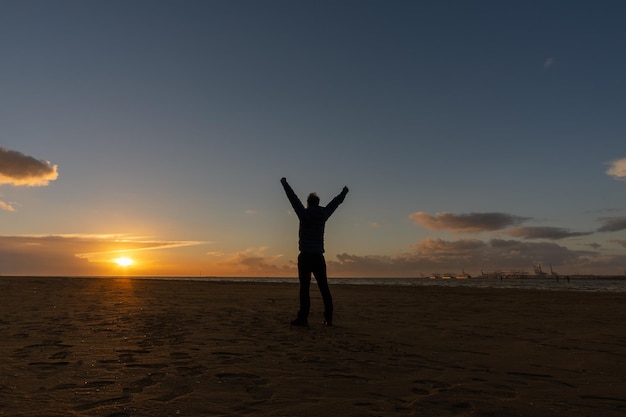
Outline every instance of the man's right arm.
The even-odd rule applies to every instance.
[[[345,197],[349,191],[348,187],[344,186],[340,194],[335,197],[326,207],[327,217],[330,217],[333,213],[338,207],[344,201]]]
[[[297,196],[291,187],[284,176],[281,180],[281,184],[282,184],[286,194],[294,210],[299,217],[304,214],[305,209],[302,203]]]

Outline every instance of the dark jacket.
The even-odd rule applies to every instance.
[[[318,206],[305,208],[293,190],[287,182],[283,182],[283,186],[287,196],[293,208],[299,219],[299,248],[300,252],[309,253],[324,253],[324,237],[325,223],[343,201],[348,191],[343,191],[332,200],[326,207]]]

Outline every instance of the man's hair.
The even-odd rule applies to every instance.
[[[310,207],[314,207],[319,206],[320,199],[316,193],[310,193],[307,199],[307,206]]]

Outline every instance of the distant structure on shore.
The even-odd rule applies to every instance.
[[[491,272],[485,272],[481,270],[481,275],[474,278],[504,279],[540,278],[545,278],[550,277],[558,279],[559,275],[553,270],[551,264],[549,273],[542,270],[542,265],[538,263],[532,266],[534,273],[530,273],[526,271],[516,270],[509,270],[507,271],[499,270]],[[422,274],[421,276],[433,279],[469,279],[474,277],[462,270],[462,272],[458,274],[450,273],[432,273],[426,276]]]
[[[439,279],[447,280],[454,279],[497,279],[501,280],[508,279],[553,279],[558,281],[562,279],[568,281],[571,279],[626,279],[626,269],[623,275],[602,275],[588,274],[560,275],[550,266],[550,272],[543,271],[542,266],[539,262],[533,265],[533,273],[521,270],[499,270],[488,272],[481,270],[479,276],[473,276],[466,273],[463,269],[460,274],[448,273],[432,273],[428,275],[420,274],[420,278]]]
[[[472,278],[472,276],[468,274],[463,270],[460,274],[446,273],[441,274],[437,273],[435,273],[428,275],[428,278],[433,279],[465,279]]]
[[[550,265],[550,273],[543,271],[540,263],[536,263],[538,264],[533,265],[533,269],[534,273],[532,274],[525,271],[507,271],[483,272],[481,269],[481,278],[491,278],[504,279],[515,278],[519,279],[524,278],[544,278],[551,277],[557,279],[559,278],[559,274],[552,270],[552,265]]]

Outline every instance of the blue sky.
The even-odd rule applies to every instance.
[[[0,92],[0,146],[5,150],[0,162],[0,274],[106,275],[110,274],[295,276],[293,261],[297,254],[297,221],[278,181],[285,175],[302,198],[315,190],[326,203],[346,185],[352,190],[327,226],[327,258],[330,274],[345,276],[415,276],[421,273],[516,269],[531,270],[534,263],[551,264],[559,273],[623,273],[626,268],[625,80],[626,6],[621,2],[373,1],[311,2],[277,1],[9,1],[0,3]],[[16,178],[48,179],[47,185],[30,186]],[[122,269],[113,260],[124,255],[136,261]],[[39,161],[41,170],[18,171]]]

